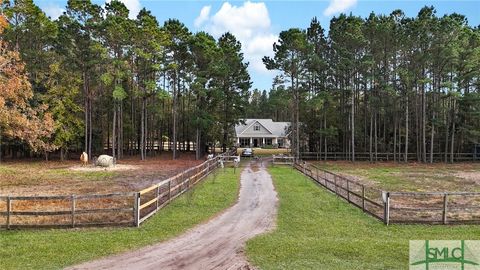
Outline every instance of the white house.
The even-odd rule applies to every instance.
[[[288,127],[290,126],[290,122],[275,122],[271,119],[244,119],[245,124],[239,124],[235,126],[236,138],[236,142],[239,147],[257,147],[270,146],[284,148],[290,148],[290,141],[288,138]]]

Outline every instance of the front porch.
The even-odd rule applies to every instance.
[[[260,147],[278,145],[278,141],[280,141],[276,138],[260,137],[249,137],[245,138],[237,138],[237,145],[240,147]]]

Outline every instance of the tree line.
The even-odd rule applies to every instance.
[[[91,156],[108,149],[115,158],[120,159],[125,155],[140,154],[142,160],[163,150],[163,143],[167,142],[175,159],[180,150],[190,150],[195,144],[197,159],[204,155],[209,142],[220,142],[224,149],[231,143],[233,127],[245,114],[249,96],[250,79],[241,49],[241,43],[229,32],[217,39],[204,32],[193,33],[180,21],[171,18],[161,25],[149,10],[142,9],[134,20],[129,18],[129,11],[122,2],[114,0],[102,6],[94,4],[89,0],[69,0],[64,12],[58,19],[52,20],[31,0],[0,1],[0,49],[0,147],[0,155],[30,155],[42,152],[47,158],[49,152],[59,150],[62,160],[69,151],[85,151]]]
[[[442,160],[453,162],[455,153],[464,152],[472,153],[474,145],[479,142],[480,130],[480,28],[470,26],[464,16],[455,13],[438,17],[433,7],[423,7],[415,18],[408,17],[399,9],[388,15],[377,15],[372,13],[366,18],[342,14],[331,19],[328,36],[315,17],[307,29],[294,28],[281,32],[278,41],[273,45],[274,57],[263,57],[264,66],[280,73],[274,80],[271,95],[257,93],[252,105],[261,104],[284,104],[283,110],[291,111],[293,152],[298,156],[301,150],[324,153],[330,152],[341,152],[354,162],[356,152],[368,152],[371,161],[375,161],[379,152],[390,152],[396,161],[407,161],[409,155],[414,155],[421,162],[433,162],[435,153],[442,153]],[[262,115],[276,116],[268,105],[256,106]],[[286,91],[281,103],[274,93]]]

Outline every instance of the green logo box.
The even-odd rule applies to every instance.
[[[480,270],[480,241],[476,240],[410,240],[409,247],[409,270]]]

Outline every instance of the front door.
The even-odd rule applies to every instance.
[[[258,140],[259,139],[255,138],[253,140],[253,145],[254,147],[258,147]]]

